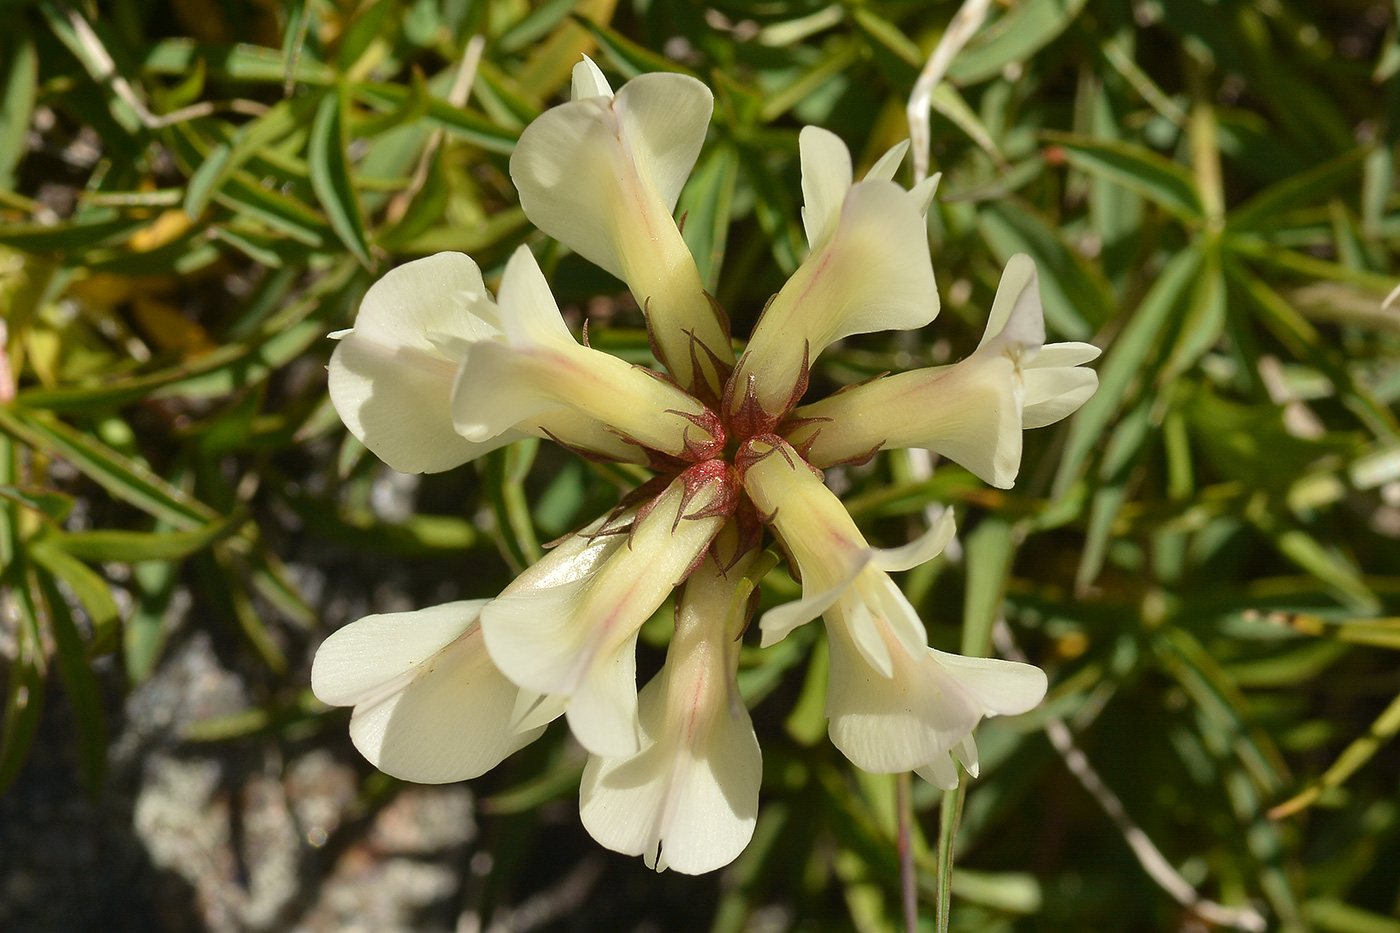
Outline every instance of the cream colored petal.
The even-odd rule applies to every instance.
[[[962,739],[952,750],[953,754],[973,778],[979,777],[980,769],[978,751],[974,736],[970,734]]]
[[[502,323],[508,342],[482,341],[468,346],[452,391],[453,421],[456,430],[471,441],[483,442],[515,426],[563,408],[590,418],[579,438],[567,430],[567,421],[549,415],[550,425],[566,427],[566,434],[555,434],[561,441],[586,446],[596,432],[597,423],[613,428],[649,447],[679,455],[691,443],[711,443],[715,438],[690,420],[703,414],[705,408],[692,397],[656,377],[609,354],[579,345],[568,331],[533,255],[522,245],[509,261],[500,291]]]
[[[810,125],[803,128],[799,135],[799,144],[803,198],[802,217],[810,250],[818,250],[834,233],[840,219],[842,204],[853,183],[853,172],[850,154],[845,144],[837,135],[826,129]]]
[[[1043,670],[1029,664],[999,659],[967,657],[929,649],[935,662],[950,675],[981,704],[987,715],[1018,715],[1036,707],[1044,698],[1049,683]]]
[[[760,619],[761,647],[768,647],[784,639],[791,631],[823,614],[847,591],[865,565],[865,560],[853,561],[845,576],[837,579],[832,585],[808,595],[806,583],[802,598],[779,605],[765,612]]]
[[[476,777],[495,767],[503,758],[539,737],[544,725],[520,733],[513,728],[510,716],[519,690],[493,666],[481,640],[479,628],[473,628],[427,663],[412,682],[401,691],[379,702],[356,706],[349,732],[357,748],[374,765],[391,776],[422,783],[443,783]]]
[[[915,770],[947,752],[972,730],[984,713],[981,704],[926,653],[922,659],[911,658],[901,649],[891,648],[895,669],[892,677],[885,678],[865,661],[841,624],[828,624],[831,666],[827,705],[831,741],[858,767],[876,774]]]
[[[337,345],[328,368],[328,382],[331,399],[347,428],[377,456],[395,470],[407,473],[430,473],[448,470],[527,435],[510,424],[494,437],[483,441],[470,441],[454,430],[451,400],[457,365],[436,351],[401,345],[392,348],[352,332]]]
[[[1033,260],[1027,254],[1015,254],[1009,260],[1002,274],[979,349],[996,339],[1019,356],[1026,353],[1032,354],[1040,349],[1045,337],[1043,314],[1039,291],[1037,270]]]
[[[885,549],[872,549],[872,564],[882,570],[889,572],[905,571],[921,565],[941,554],[951,540],[956,530],[953,510],[949,507],[944,509],[932,526],[916,540],[900,547]]]
[[[477,617],[486,600],[451,603],[418,611],[368,616],[331,634],[318,651],[312,667],[312,690],[326,703],[355,706],[349,733],[358,748],[373,765],[396,777],[426,783],[455,781],[478,776],[539,735],[538,727],[521,735],[511,728],[510,715],[518,690],[493,665],[483,645]]]
[[[631,147],[640,170],[654,187],[669,212],[673,211],[682,188],[694,165],[707,133],[713,109],[713,95],[703,83],[689,76],[667,73],[642,74],[626,83],[618,92],[614,107],[620,117],[627,144]]]
[[[399,688],[405,677],[412,678],[419,667],[470,629],[488,600],[469,600],[450,603],[411,612],[377,614],[364,617],[335,631],[322,642],[313,661],[310,683],[317,698],[331,706],[351,706],[378,698]]]
[[[521,245],[513,253],[503,274],[498,297],[501,326],[509,344],[516,347],[557,347],[572,348],[577,345],[562,317],[549,285],[528,246]]]
[[[1021,459],[1023,382],[1013,361],[992,346],[953,366],[902,373],[856,387],[795,411],[797,418],[819,419],[798,427],[789,438],[797,446],[810,442],[807,453],[811,462],[821,467],[867,454],[877,447],[922,447],[952,459],[995,487],[1010,488],[1017,474]]]
[[[1033,368],[1071,367],[1094,361],[1103,353],[1099,348],[1091,344],[1079,342],[1064,342],[1044,345],[1036,358],[1029,366]]]
[[[908,600],[890,577],[879,569],[872,567],[865,572],[862,579],[857,581],[857,589],[872,613],[909,656],[918,657],[927,650],[928,644],[927,632],[921,620]]]
[[[329,364],[328,381],[333,404],[352,433],[392,468],[405,472],[436,472],[449,469],[524,435],[517,432],[488,444],[462,439],[451,426],[451,387],[460,356],[444,353],[444,348],[459,351],[473,342],[500,337],[498,316],[475,262],[461,253],[442,253],[394,268],[370,288],[363,301],[352,330],[339,332],[340,341]]]
[[[830,343],[851,335],[876,331],[920,328],[934,319],[939,307],[924,222],[910,194],[892,182],[876,180],[858,183],[846,195],[834,233],[799,267],[761,316],[733,378],[735,409],[749,390],[764,411],[776,416],[786,411],[803,376],[803,362],[811,363]]]
[[[920,216],[926,216],[931,207],[941,180],[941,173],[935,173],[913,187],[909,192],[919,208]]]
[[[663,669],[642,691],[638,700],[642,742],[637,755],[589,760],[580,789],[580,813],[585,826],[600,843],[621,852],[642,855],[650,868],[671,867],[690,874],[714,870],[733,860],[750,840],[756,820],[762,756],[746,709],[728,701],[735,656],[729,649],[737,620],[731,617],[735,582],[720,574],[711,559],[686,584],[676,616],[676,627]]]
[[[688,475],[672,483],[647,515],[636,522],[626,544],[616,549],[587,575],[552,586],[527,589],[503,595],[483,608],[481,620],[492,659],[513,682],[536,692],[571,697],[568,714],[577,739],[592,752],[609,755],[629,754],[636,751],[634,650],[636,633],[713,539],[725,517],[685,518],[711,506],[727,494],[722,482],[692,483],[691,500],[682,503]]]
[[[355,321],[355,329],[376,342],[391,346],[405,346],[425,350],[434,349],[433,335],[450,335],[473,341],[498,336],[500,332],[496,308],[484,285],[479,267],[470,257],[458,252],[443,252],[398,266],[387,273],[366,292]]]
[[[945,790],[955,790],[959,786],[960,778],[955,762],[949,754],[945,753],[935,757],[929,762],[915,769],[918,775],[933,785]]]
[[[1098,376],[1094,370],[1079,367],[1061,368],[1030,368],[1024,372],[1026,400],[1022,418],[1024,429],[1031,429],[1053,424],[1074,413],[1091,397],[1098,387]]]
[[[831,617],[845,630],[864,661],[882,677],[889,678],[894,675],[894,659],[889,645],[869,603],[854,592],[847,592],[831,613]]]
[[[613,98],[613,92],[605,76],[592,59],[584,55],[583,60],[572,69],[571,99],[575,101],[596,97]]]
[[[898,143],[881,156],[865,175],[863,180],[892,180],[909,148],[910,142],[906,139]]]
[[[571,731],[579,743],[593,755],[623,756],[635,753],[640,747],[637,719],[637,694],[635,657],[637,636],[635,630],[616,649],[593,660],[585,676],[569,697],[566,708],[566,715]]]

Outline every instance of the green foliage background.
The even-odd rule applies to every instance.
[[[902,581],[939,646],[985,651],[998,617],[1052,681],[1043,710],[979,730],[985,775],[946,807],[929,786],[914,791],[922,923],[934,928],[941,822],[961,802],[951,883],[953,930],[1201,930],[1139,867],[1119,830],[1068,772],[1041,727],[1062,719],[1133,820],[1205,898],[1262,911],[1272,929],[1396,933],[1400,908],[1400,682],[1393,652],[1400,647],[1400,315],[1383,307],[1400,233],[1395,167],[1400,49],[1393,6],[1361,0],[1018,0],[997,6],[935,95],[933,166],[944,178],[929,224],[944,311],[928,332],[868,335],[823,355],[813,379],[828,388],[890,370],[955,360],[976,344],[1002,264],[1020,250],[1037,259],[1051,336],[1104,346],[1098,394],[1069,422],[1030,433],[1017,488],[992,491],[950,463],[928,475],[904,455],[836,473],[852,512],[879,544],[906,541],[934,503],[956,507],[964,546]],[[638,0],[267,2],[11,2],[0,39],[0,306],[7,335],[0,379],[1,789],[19,779],[46,706],[70,709],[72,772],[88,794],[101,795],[110,728],[126,690],[158,672],[172,640],[211,630],[256,700],[245,712],[198,722],[180,741],[248,749],[316,743],[353,762],[342,711],[323,710],[306,690],[309,657],[326,631],[395,597],[416,605],[492,594],[547,541],[600,512],[639,477],[526,442],[458,471],[403,484],[345,433],[325,394],[326,333],[349,325],[366,286],[397,262],[445,249],[468,251],[493,278],[519,242],[534,245],[562,302],[599,321],[593,345],[645,361],[646,336],[622,286],[531,230],[516,202],[506,163],[520,128],[567,93],[569,68],[587,51],[617,80],[658,68],[695,73],[717,92],[713,131],[681,201],[687,242],[741,338],[802,254],[796,132],[808,122],[839,132],[863,166],[908,134],[903,111],[919,69],[957,9],[957,3]],[[856,774],[824,740],[819,627],[809,625],[774,650],[745,649],[741,679],[765,747],[764,811],[750,849],[719,877],[648,879],[639,861],[616,858],[572,928],[752,929],[777,904],[785,929],[900,929],[894,779]],[[560,729],[478,783],[484,845],[496,859],[477,896],[484,912],[516,902],[589,845],[576,821],[540,823],[539,804],[573,799],[581,763]],[[469,39],[486,42],[466,107],[448,101]],[[359,761],[364,808],[380,807],[396,788]],[[790,579],[771,579],[770,600],[797,592]],[[647,630],[654,666],[665,619]]]

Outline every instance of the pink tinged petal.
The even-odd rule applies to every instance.
[[[552,586],[546,586],[505,594],[484,608],[481,619],[492,658],[513,681],[535,692],[571,697],[568,717],[578,740],[594,754],[625,755],[637,751],[634,651],[636,633],[700,556],[726,519],[726,513],[704,514],[731,501],[734,494],[723,476],[695,483],[708,464],[700,464],[671,484],[650,511],[637,521],[624,542],[587,575]]]
[[[487,443],[468,441],[452,428],[451,389],[460,352],[473,342],[500,337],[498,316],[475,262],[460,253],[442,253],[395,268],[372,286],[364,298],[353,329],[335,334],[340,340],[329,365],[328,380],[332,401],[350,431],[390,466],[403,472],[435,472],[450,469],[526,434],[516,431]]]
[[[392,776],[424,783],[440,783],[476,777],[498,764],[502,759],[538,736],[542,727],[519,733],[511,727],[510,713],[517,701],[517,688],[496,669],[484,647],[476,617],[486,600],[451,603],[414,612],[368,616],[333,633],[318,650],[312,669],[312,690],[326,703],[355,706],[350,728],[352,740],[370,762]]]
[[[568,331],[533,255],[522,245],[509,261],[500,290],[500,309],[506,341],[479,342],[469,347],[452,392],[454,425],[463,436],[481,443],[522,423],[542,419],[561,442],[586,447],[596,443],[597,424],[605,425],[645,446],[673,454],[723,443],[695,422],[706,412],[699,402],[669,384],[609,354],[579,345]],[[561,411],[586,416],[575,433]]]
[[[642,690],[639,698],[642,744],[635,756],[593,757],[586,766],[580,792],[582,821],[596,840],[615,851],[643,856],[649,868],[670,867],[692,875],[713,870],[731,862],[750,840],[756,822],[762,758],[749,716],[741,703],[731,703],[733,667],[738,654],[730,650],[740,620],[734,618],[734,587],[743,570],[733,567],[727,580],[710,559],[687,583],[677,615],[677,625],[663,670]]]
[[[832,342],[851,335],[891,329],[901,330],[923,327],[937,315],[939,305],[923,219],[909,194],[893,182],[874,180],[856,184],[846,195],[834,233],[805,261],[763,313],[731,381],[734,408],[750,393],[759,406],[775,418],[787,410],[806,378],[804,367]]]
[[[527,216],[544,232],[626,282],[646,314],[661,358],[682,387],[704,382],[716,396],[734,358],[725,327],[705,293],[696,266],[671,214],[706,134],[714,101],[708,89],[693,78],[671,74],[648,74],[626,83],[613,98],[600,96],[574,101],[549,110],[525,129],[511,158],[511,173]],[[696,341],[718,357],[724,373],[717,372],[705,352],[692,347],[692,332]]]
[[[584,54],[583,61],[573,67],[572,73],[571,100],[578,101],[596,97],[613,98],[613,93],[605,76],[592,59]]]
[[[1010,488],[1019,469],[1022,442],[1021,413],[1024,388],[1011,359],[997,352],[980,352],[953,366],[901,373],[858,386],[797,410],[794,416],[804,420],[790,433],[790,442],[805,448],[812,463],[823,466],[865,456],[877,448],[922,447],[952,459],[995,487]]]
[[[803,197],[802,217],[810,249],[817,250],[834,234],[840,218],[842,204],[853,183],[853,172],[850,154],[844,142],[833,132],[814,126],[806,126],[800,131],[799,140]]]

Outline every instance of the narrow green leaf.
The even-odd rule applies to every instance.
[[[7,31],[4,39],[0,39],[0,61],[9,60],[7,72],[3,76],[3,89],[0,93],[0,190],[14,190],[14,170],[28,150],[26,134],[36,101],[39,70],[38,54],[32,35],[21,19],[20,28],[16,31]]]
[[[1364,734],[1349,744],[1333,764],[1313,783],[1300,793],[1269,811],[1270,817],[1277,819],[1293,814],[1311,805],[1328,789],[1342,785],[1400,731],[1400,696],[1396,696]]]
[[[1306,205],[1330,194],[1339,185],[1355,174],[1372,151],[1369,147],[1357,147],[1302,174],[1292,175],[1260,192],[1228,215],[1226,223],[1229,230],[1245,231],[1263,229],[1278,225],[1289,211]]]
[[[964,604],[961,655],[986,658],[990,650],[993,626],[1000,613],[1006,586],[1017,549],[1015,528],[1012,522],[996,516],[988,516],[980,522],[965,541],[967,572],[966,595]]]
[[[246,520],[245,516],[236,514],[190,531],[144,532],[104,529],[74,532],[54,532],[47,537],[54,547],[80,560],[129,563],[151,560],[180,560],[234,533]]]
[[[30,542],[29,555],[40,567],[69,586],[91,619],[93,628],[92,653],[108,652],[114,646],[119,627],[121,611],[105,579],[82,561],[66,553],[52,543],[48,534]]]
[[[1218,251],[1210,250],[1207,255],[1186,307],[1175,343],[1157,381],[1163,390],[1162,401],[1167,399],[1166,389],[1197,362],[1201,356],[1217,344],[1224,332],[1226,323],[1226,289],[1223,271]]]
[[[0,406],[0,430],[22,442],[61,457],[112,494],[155,517],[165,519],[182,528],[198,527],[218,519],[217,513],[144,467],[98,441],[94,438],[59,421],[18,405]]]
[[[284,80],[289,59],[281,50],[247,44],[227,44],[205,43],[183,38],[174,38],[161,41],[147,49],[140,64],[143,70],[155,74],[186,76],[202,59],[212,76],[237,80],[281,85]],[[337,79],[334,70],[303,52],[297,57],[292,78],[295,83],[310,85],[327,85]]]
[[[738,154],[731,145],[722,144],[713,148],[703,157],[688,181],[679,200],[678,209],[684,218],[683,236],[693,255],[705,289],[712,294],[717,288],[726,248],[734,193],[738,172]]]
[[[1070,164],[1088,174],[1115,182],[1137,192],[1184,221],[1193,223],[1203,220],[1204,208],[1196,191],[1190,171],[1183,166],[1137,144],[1125,142],[1098,140],[1091,137],[1055,132],[1041,134],[1047,143],[1059,147]]]
[[[38,586],[33,602],[46,608],[55,645],[55,662],[67,696],[78,746],[78,768],[84,788],[90,796],[97,796],[101,789],[106,767],[107,721],[100,689],[90,663],[81,637],[66,601],[49,574],[35,571],[30,573],[31,585]]]
[[[572,19],[591,34],[618,70],[629,80],[643,73],[656,72],[671,72],[696,77],[693,72],[671,59],[650,50],[606,25],[575,13]]]
[[[22,563],[17,562],[7,565],[3,578],[5,587],[14,594],[13,606],[19,615],[19,623],[15,630],[16,653],[10,662],[3,717],[0,721],[0,793],[4,793],[16,779],[25,761],[39,722],[46,685],[46,670],[37,610],[32,601],[30,589],[22,579]]]
[[[520,131],[501,127],[482,117],[441,100],[433,100],[428,104],[427,119],[452,134],[490,152],[507,155],[511,154]],[[389,108],[399,105],[411,93],[410,88],[400,85],[363,83],[352,86],[352,92],[357,98],[371,105]]]
[[[1202,263],[1202,256],[1197,249],[1188,249],[1172,258],[1112,344],[1099,371],[1099,388],[1074,417],[1055,484],[1056,495],[1062,495],[1076,479],[1093,449],[1099,444],[1107,427],[1126,400],[1133,381],[1143,376],[1143,370],[1169,320],[1192,284]]]
[[[1087,0],[1027,0],[1014,6],[989,25],[983,28],[953,61],[948,70],[948,78],[960,85],[975,84],[1001,74],[1009,66],[1026,62],[1037,52],[1061,35],[1085,6]]]
[[[22,488],[3,483],[0,487],[0,497],[40,513],[53,522],[62,523],[70,513],[75,503],[74,497],[41,489]]]
[[[1004,264],[1016,253],[1025,252],[1037,262],[1046,324],[1068,340],[1086,341],[1108,319],[1111,309],[1111,297],[1106,285],[1077,253],[1066,245],[1055,229],[1042,218],[1013,199],[987,202],[978,215],[979,231],[999,262]]]
[[[373,264],[369,254],[369,245],[359,204],[351,179],[350,167],[347,159],[343,117],[348,102],[342,91],[337,90],[324,94],[313,121],[308,146],[308,165],[312,186],[334,229],[342,241],[365,267],[370,268]]]

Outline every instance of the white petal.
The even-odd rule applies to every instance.
[[[341,340],[332,356],[328,376],[331,399],[350,431],[390,466],[403,472],[436,472],[449,469],[523,435],[516,433],[488,445],[462,439],[452,428],[450,397],[458,357],[444,354],[443,346],[459,349],[475,341],[500,337],[498,316],[475,262],[460,253],[442,253],[395,268],[372,286],[364,298],[353,329],[337,333]]]
[[[768,647],[784,639],[791,631],[823,614],[845,593],[862,569],[868,559],[868,554],[852,562],[845,576],[837,579],[833,584],[819,591],[808,594],[809,585],[805,584],[802,598],[779,605],[767,611],[760,619],[761,647]],[[805,577],[809,582],[815,578],[815,573]]]
[[[795,411],[798,418],[825,419],[801,427],[790,436],[794,444],[809,443],[808,460],[821,467],[868,453],[877,447],[924,447],[949,458],[998,488],[1010,488],[1019,470],[1022,445],[1022,412],[1023,382],[1012,359],[992,345],[953,366],[897,374],[856,387]]]
[[[873,773],[896,773],[915,769],[946,753],[972,730],[984,713],[981,703],[927,654],[920,661],[909,657],[901,650],[892,651],[895,669],[892,677],[886,678],[867,664],[841,624],[827,624],[831,654],[831,674],[828,693],[829,734],[834,744],[858,767]]]
[[[1091,344],[1079,342],[1063,342],[1044,345],[1036,358],[1030,365],[1034,367],[1066,367],[1082,365],[1098,358],[1102,352],[1099,348]]]
[[[673,211],[682,188],[694,165],[707,133],[713,109],[713,95],[703,83],[689,76],[669,73],[642,74],[628,82],[618,93],[615,105],[639,170],[649,179],[669,211]]]
[[[921,620],[907,598],[890,577],[882,571],[871,567],[857,584],[858,590],[865,599],[872,613],[878,615],[903,650],[912,658],[921,657],[928,647],[927,632]]]
[[[734,374],[732,384],[742,389],[750,388],[762,409],[773,416],[785,411],[803,374],[804,356],[808,364],[832,342],[855,334],[894,329],[921,328],[936,317],[939,307],[924,222],[908,192],[891,181],[861,181],[846,194],[834,232],[798,269],[763,313]]]
[[[1046,674],[1039,668],[1029,664],[999,659],[966,657],[930,649],[935,662],[951,675],[979,702],[989,715],[1018,715],[1036,707],[1044,698],[1048,685]]]
[[[580,744],[593,755],[622,756],[633,754],[640,748],[637,720],[637,696],[635,657],[637,636],[635,631],[617,649],[591,663],[586,676],[569,698],[566,713],[571,730]]]
[[[703,143],[713,105],[712,94],[697,80],[674,74],[651,74],[629,81],[610,102],[602,97],[573,101],[545,112],[525,129],[511,157],[511,172],[525,213],[538,228],[617,277],[627,279],[620,250],[640,211],[649,218],[653,210],[648,202],[654,197],[668,215]]]
[[[884,180],[892,180],[909,148],[910,142],[906,139],[891,147],[869,170],[863,178],[867,180],[879,179]]]
[[[952,750],[953,754],[973,778],[979,777],[980,769],[978,751],[974,736],[970,734],[962,739]]]
[[[572,74],[571,99],[576,101],[596,97],[613,98],[613,92],[605,76],[592,59],[585,54],[582,61],[573,67]]]
[[[952,508],[945,508],[933,525],[916,540],[900,547],[885,549],[872,549],[872,564],[882,570],[889,572],[905,571],[921,565],[941,554],[953,537],[956,528]]]
[[[870,604],[855,593],[846,593],[832,614],[849,635],[852,642],[866,663],[884,678],[891,678],[894,673],[894,660],[890,647],[884,639],[882,630],[877,623]]]
[[[921,216],[926,216],[931,207],[941,179],[941,173],[937,173],[916,184],[910,191],[911,195],[918,206]]]
[[[949,754],[945,753],[935,757],[929,762],[915,769],[916,773],[925,780],[932,784],[945,790],[955,790],[959,786],[960,778],[956,765]]]
[[[423,350],[434,349],[430,335],[451,335],[472,341],[498,336],[500,331],[497,311],[484,285],[480,269],[471,258],[462,253],[443,252],[393,268],[369,288],[361,304],[353,329],[378,342],[394,346],[408,346]]]
[[[501,325],[509,344],[516,347],[557,346],[572,347],[577,344],[563,319],[548,283],[529,248],[522,244],[512,255],[503,274],[498,296]]]
[[[351,739],[370,762],[393,776],[425,783],[440,783],[478,776],[539,735],[539,728],[521,734],[511,728],[510,717],[518,689],[496,669],[485,650],[476,619],[486,600],[451,603],[418,611],[368,616],[333,633],[318,650],[312,669],[313,691],[326,703],[355,706],[350,728]]]
[[[494,437],[484,441],[470,441],[454,430],[451,400],[457,365],[437,352],[402,346],[390,348],[352,332],[336,346],[327,372],[331,399],[347,428],[392,469],[407,473],[432,473],[450,469],[527,435],[508,425]]]
[[[834,232],[840,218],[841,206],[853,182],[853,172],[850,154],[844,142],[835,134],[826,129],[809,125],[800,130],[799,141],[803,198],[802,217],[810,249],[814,251],[820,248]]]
[[[1029,368],[1024,374],[1026,401],[1022,416],[1023,428],[1028,429],[1042,427],[1059,421],[1078,410],[1098,388],[1098,376],[1094,370],[1078,367],[1062,368]]]
[[[589,759],[580,789],[580,812],[584,825],[599,843],[623,853],[642,855],[650,868],[670,867],[693,874],[714,870],[732,861],[750,840],[756,822],[762,758],[748,713],[741,704],[732,709],[726,698],[730,663],[722,646],[713,642],[728,638],[724,618],[705,618],[683,634],[680,623],[664,668],[641,692],[639,700],[643,744],[637,755]]]
[[[1009,260],[1002,274],[979,348],[998,338],[1006,345],[1019,349],[1038,351],[1044,342],[1043,314],[1038,285],[1038,275],[1034,261],[1025,254],[1015,254]]]
[[[350,706],[378,698],[400,686],[404,677],[412,677],[419,667],[471,628],[488,600],[472,600],[449,603],[411,612],[377,614],[364,617],[335,631],[322,642],[313,661],[310,683],[317,698],[331,706]]]
[[[404,689],[380,702],[356,706],[349,732],[357,748],[374,765],[391,776],[422,783],[442,783],[474,778],[496,766],[502,759],[540,736],[544,725],[520,733],[513,728],[510,716],[519,690],[493,666],[478,631],[475,627],[432,659]]]

